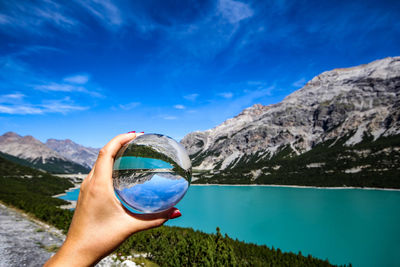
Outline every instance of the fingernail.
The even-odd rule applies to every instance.
[[[183,215],[181,213],[178,209],[176,209],[170,214],[169,218],[172,219],[174,219]]]
[[[127,132],[130,133],[136,133],[136,131],[129,131],[131,132]]]
[[[141,132],[139,133],[143,133],[145,132]]]

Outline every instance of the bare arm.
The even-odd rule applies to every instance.
[[[163,212],[155,214],[133,214],[126,210],[115,196],[112,181],[112,169],[115,155],[124,144],[134,139],[137,135],[133,133],[119,135],[112,139],[106,146],[101,149],[99,156],[92,170],[82,183],[76,209],[65,241],[59,251],[43,266],[91,266],[95,264],[114,250],[125,240],[134,233],[148,229],[160,226],[168,220],[181,216],[181,214],[178,209],[172,208]]]

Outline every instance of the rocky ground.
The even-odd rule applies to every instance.
[[[57,229],[39,221],[35,220],[16,210],[8,207],[0,203],[0,267],[17,266],[42,266],[55,252],[62,245],[65,236]],[[113,260],[112,256],[102,260],[97,266],[140,266],[128,260],[122,262]]]
[[[62,243],[64,238],[60,231],[50,227],[47,225],[34,221],[12,209],[0,204],[0,266],[42,266],[47,260]]]

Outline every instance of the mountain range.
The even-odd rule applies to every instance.
[[[68,139],[66,140],[61,140],[49,139],[45,144],[31,136],[21,136],[12,132],[8,132],[1,136],[0,137],[0,148],[1,156],[17,163],[27,166],[32,167],[53,173],[88,173],[96,159],[99,149],[85,147],[75,143]]]
[[[287,185],[381,187],[400,188],[400,57],[390,57],[366,64],[349,68],[337,69],[325,72],[315,77],[302,88],[289,95],[280,103],[265,106],[257,104],[245,109],[238,115],[209,130],[189,133],[180,141],[189,153],[194,169],[193,183],[251,184],[278,184]],[[50,139],[43,143],[31,136],[21,136],[11,131],[0,137],[0,155],[14,162],[54,173],[87,173],[96,160],[99,149],[81,146],[68,139],[62,140]]]
[[[400,187],[400,57],[390,57],[363,65],[324,72],[311,80],[304,87],[288,96],[280,103],[266,106],[257,104],[244,110],[236,116],[209,130],[193,132],[185,136],[181,141],[189,153],[196,171],[194,181],[200,183],[288,184],[299,185]]]
[[[85,147],[70,140],[71,139],[62,140],[52,139],[48,139],[45,144],[46,146],[55,151],[66,158],[90,169],[91,169],[95,161],[96,161],[99,150],[98,148]]]

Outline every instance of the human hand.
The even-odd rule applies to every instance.
[[[125,144],[141,134],[129,133],[119,135],[114,138],[104,147],[100,150],[98,158],[93,168],[81,185],[77,204],[71,224],[65,241],[60,249],[44,266],[90,266],[95,264],[118,247],[121,243],[134,233],[144,230],[160,226],[168,220],[181,216],[180,211],[175,208],[171,208],[163,212],[152,214],[134,214],[125,209],[115,195],[113,186],[112,173],[114,158],[119,149]]]

